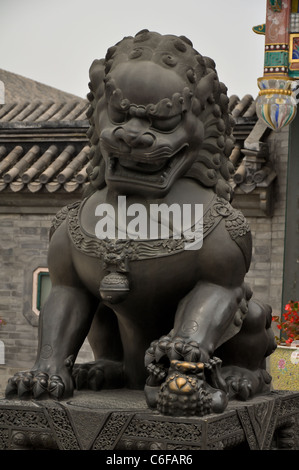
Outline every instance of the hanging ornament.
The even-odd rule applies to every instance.
[[[260,89],[256,104],[256,109],[258,117],[262,119],[266,124],[267,126],[276,131],[281,129],[287,125],[289,125],[296,115],[296,107],[297,103],[295,98],[294,91],[297,85],[296,83],[290,80],[280,79],[265,79],[263,78],[258,80],[258,85]]]

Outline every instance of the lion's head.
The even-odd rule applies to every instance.
[[[90,121],[89,137],[91,146],[89,171],[90,191],[106,186],[122,194],[132,193],[161,197],[168,192],[174,181],[183,176],[195,179],[204,186],[213,188],[217,195],[229,200],[231,196],[231,188],[228,181],[234,169],[228,158],[233,147],[232,128],[233,121],[228,112],[227,88],[218,80],[214,62],[210,59],[202,57],[192,46],[191,42],[186,38],[160,34],[143,30],[134,37],[127,37],[108,50],[105,59],[94,61],[90,69],[90,107],[88,114]]]

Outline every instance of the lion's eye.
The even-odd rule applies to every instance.
[[[113,107],[109,106],[108,108],[108,112],[110,120],[113,122],[118,124],[126,121],[126,113],[119,110]]]
[[[152,118],[152,127],[162,132],[168,132],[174,130],[178,125],[181,121],[181,114],[164,119]]]

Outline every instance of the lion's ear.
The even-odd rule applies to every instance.
[[[208,99],[213,93],[215,80],[217,80],[217,74],[214,72],[210,72],[210,73],[203,77],[202,78],[199,82],[196,88],[195,95],[196,97],[200,102],[203,109]]]
[[[101,60],[94,60],[89,70],[90,83],[89,86],[91,90],[91,92],[97,97],[95,98],[99,98],[103,95],[104,91],[105,66],[105,62],[104,59],[99,59]]]

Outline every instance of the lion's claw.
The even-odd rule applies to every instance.
[[[9,398],[12,396],[16,395],[18,393],[18,389],[19,373],[17,374],[8,380],[8,383],[6,389],[6,397]]]
[[[48,389],[49,393],[57,399],[61,398],[64,394],[65,387],[60,377],[56,375],[52,375],[49,380]]]
[[[26,398],[26,397],[31,395],[32,385],[32,384],[28,378],[26,378],[24,379],[19,381],[18,386],[18,390],[17,388],[19,398]]]
[[[226,381],[231,390],[231,394],[235,395],[236,397],[237,398],[241,400],[246,401],[251,397],[252,393],[252,385],[250,381],[245,378],[233,377],[227,377]]]
[[[105,379],[105,375],[104,371],[97,369],[91,369],[89,373],[88,378],[89,388],[94,391],[99,390],[103,387]]]
[[[86,388],[87,388],[88,380],[88,369],[81,367],[80,370],[75,367],[73,373],[73,375],[75,382],[76,389],[79,390]]]
[[[33,393],[33,397],[37,399],[44,397],[48,395],[48,384],[49,378],[48,374],[42,372],[38,372],[35,376],[33,382],[33,390],[32,388]]]

